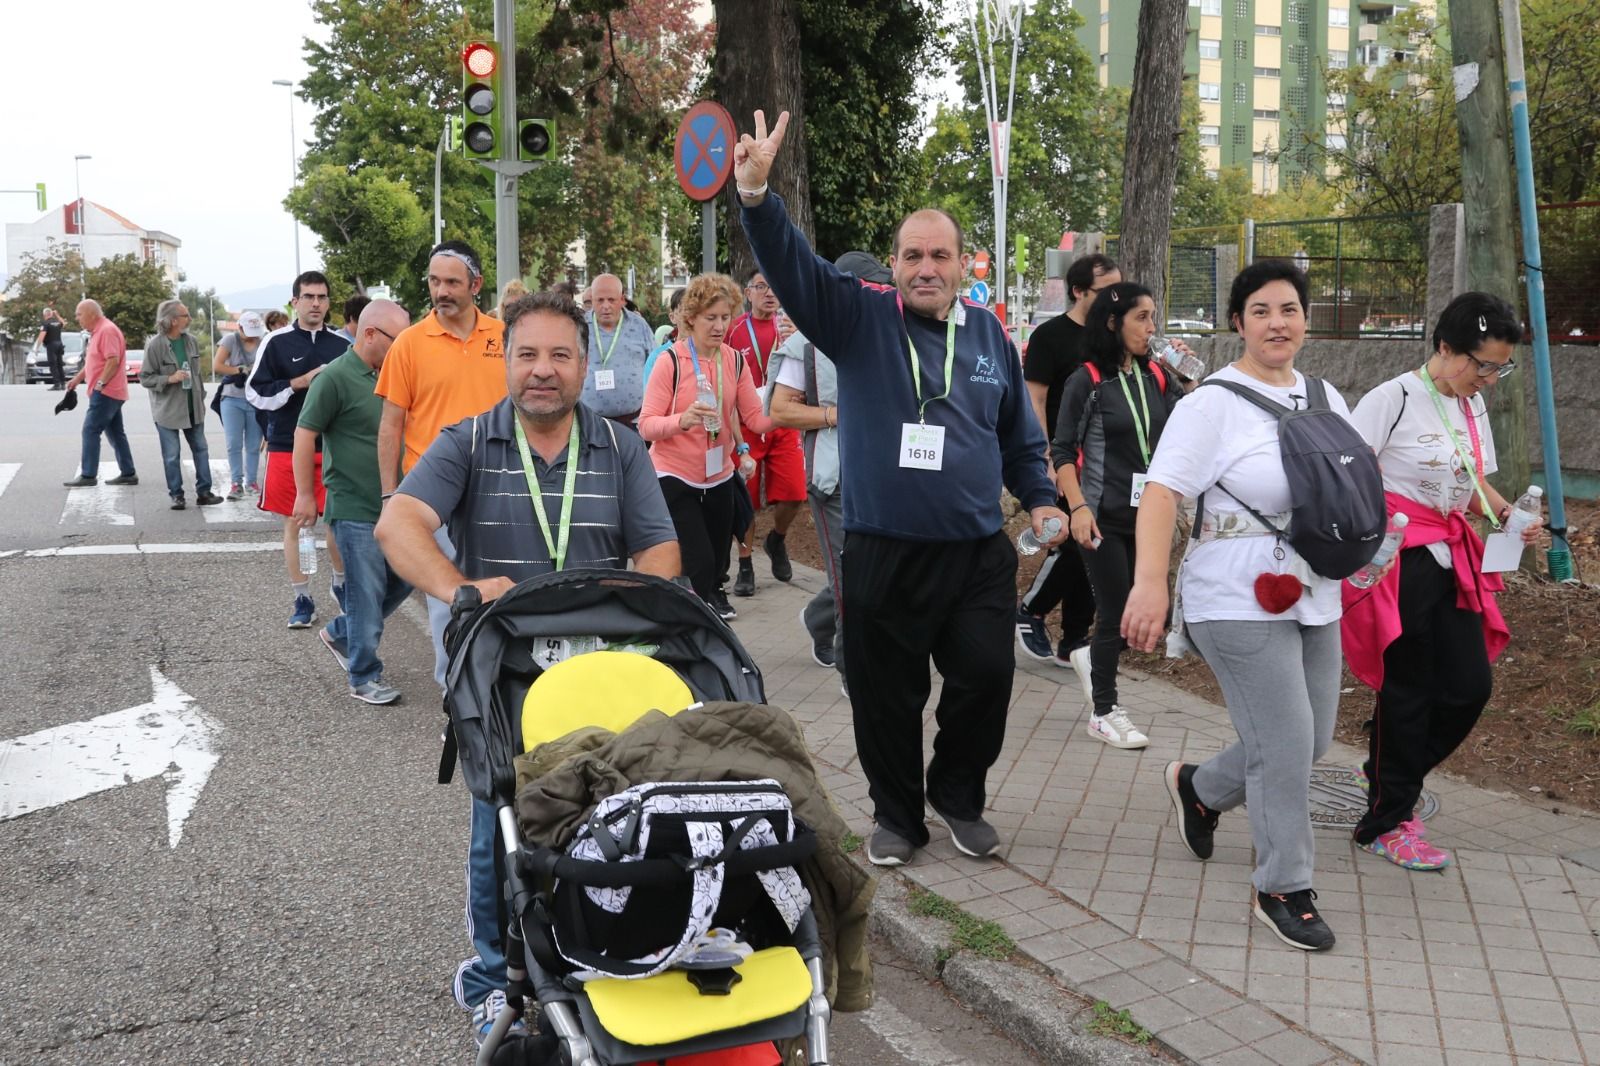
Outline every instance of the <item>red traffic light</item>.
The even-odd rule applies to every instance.
[[[495,49],[490,45],[479,41],[466,46],[462,54],[462,61],[467,71],[475,77],[486,78],[493,74],[498,64],[498,58]]]

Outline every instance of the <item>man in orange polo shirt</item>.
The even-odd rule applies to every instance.
[[[502,322],[478,310],[474,304],[483,282],[478,253],[463,241],[453,240],[440,243],[429,256],[428,283],[433,312],[396,336],[382,367],[375,391],[384,401],[378,437],[379,470],[384,502],[393,495],[403,474],[411,469],[443,428],[484,412],[505,398]],[[429,598],[427,602],[435,653],[435,677],[442,690],[446,663],[442,634],[449,619],[449,604]],[[435,536],[448,559],[455,555],[443,526]]]

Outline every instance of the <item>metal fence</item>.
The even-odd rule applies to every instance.
[[[1246,261],[1246,224],[1239,223],[1220,226],[1175,229],[1171,231],[1164,282],[1165,304],[1160,314],[1170,333],[1195,335],[1227,330],[1225,310],[1228,290],[1234,276]],[[1116,234],[1106,238],[1106,254],[1115,260],[1120,242]]]
[[[1600,344],[1600,200],[1539,205],[1540,242],[1544,273],[1547,325],[1551,344]]]
[[[1383,337],[1420,338],[1426,333],[1429,213],[1428,212],[1256,223],[1254,227],[1253,259],[1289,259],[1307,273],[1310,283],[1309,336],[1340,338]]]

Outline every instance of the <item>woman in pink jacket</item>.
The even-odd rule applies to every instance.
[[[731,278],[722,274],[704,274],[694,277],[685,290],[680,310],[681,335],[670,351],[656,361],[646,386],[639,422],[640,436],[652,442],[651,455],[678,535],[683,567],[697,593],[727,621],[737,616],[719,582],[728,569],[734,517],[735,493],[744,490],[736,475],[739,456],[748,450],[732,431],[741,421],[754,432],[767,432],[774,425],[765,413],[752,381],[734,349],[722,343],[742,296]]]

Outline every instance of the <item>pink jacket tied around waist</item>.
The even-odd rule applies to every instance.
[[[1495,660],[1509,641],[1509,631],[1494,596],[1505,587],[1501,575],[1482,573],[1483,542],[1460,511],[1446,517],[1430,507],[1390,491],[1385,496],[1391,514],[1404,513],[1409,517],[1403,548],[1419,547],[1442,541],[1449,545],[1457,588],[1457,607],[1480,614],[1488,660]],[[1400,560],[1398,556],[1388,575],[1366,590],[1342,582],[1343,612],[1341,627],[1344,655],[1358,680],[1377,691],[1384,681],[1384,652],[1401,633],[1399,594]]]

